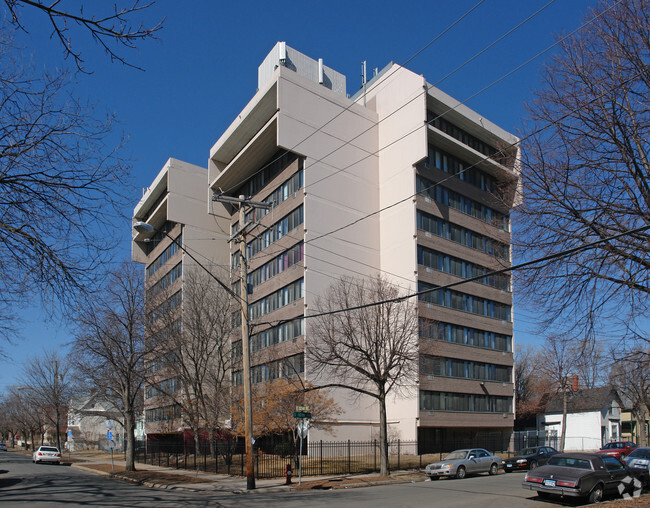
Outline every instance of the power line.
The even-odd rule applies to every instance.
[[[389,303],[393,303],[403,301],[408,299],[459,286],[471,282],[476,282],[490,276],[501,274],[530,266],[565,257],[594,247],[598,245],[616,240],[623,237],[641,232],[650,229],[650,225],[646,225],[641,227],[630,230],[569,249],[514,265],[510,267],[492,271],[485,274],[409,294],[390,299],[383,300],[346,308],[329,311],[303,316],[304,319],[324,316],[363,309]],[[274,325],[286,322],[288,320],[276,320],[262,323],[259,322],[255,325],[265,324]]]

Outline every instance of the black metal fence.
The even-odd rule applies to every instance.
[[[519,450],[530,447],[543,446],[550,446],[559,449],[559,436],[555,433],[550,433],[547,431],[534,431],[514,431],[512,437],[514,450]]]
[[[274,478],[283,476],[288,465],[296,476],[300,457],[303,476],[354,474],[378,472],[380,467],[380,443],[376,441],[311,442],[304,444],[301,455],[292,442],[287,442],[256,448],[254,452],[255,472],[257,478]],[[240,441],[221,441],[211,444],[202,440],[196,454],[193,442],[175,441],[166,441],[157,441],[139,442],[136,448],[136,461],[155,465],[233,475],[245,476],[246,459],[244,443]],[[471,447],[483,447],[504,457],[508,455],[508,443],[504,443],[503,438],[491,443],[498,447],[490,447],[488,442],[469,444],[465,442],[448,442],[436,450],[430,444],[426,446],[416,441],[406,441],[396,440],[389,442],[389,469],[421,469],[431,462],[439,460],[451,449]]]

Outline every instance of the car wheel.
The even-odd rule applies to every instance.
[[[589,504],[590,503],[597,503],[601,501],[603,497],[603,488],[602,484],[598,484],[593,488],[588,497]]]
[[[489,473],[491,475],[496,475],[498,472],[498,465],[495,463],[494,463],[490,466]]]
[[[466,470],[465,467],[461,466],[460,465],[457,469],[456,476],[457,479],[461,479],[465,478],[466,474]]]
[[[538,467],[538,462],[534,460],[530,462],[529,470],[530,468],[530,470],[534,469]]]

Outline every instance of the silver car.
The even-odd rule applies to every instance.
[[[454,451],[450,453],[441,461],[430,464],[426,466],[425,472],[430,479],[436,480],[443,476],[448,477],[453,476],[459,479],[464,478],[467,474],[471,474],[487,472],[491,475],[496,475],[502,463],[502,459],[481,448],[474,449],[463,449]]]

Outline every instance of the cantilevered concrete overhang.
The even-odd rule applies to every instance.
[[[210,188],[215,192],[227,191],[242,182],[260,168],[277,150],[277,114],[278,110],[277,85],[279,70],[276,71],[263,88],[258,91],[252,99],[214,145],[210,151],[209,172]]]

